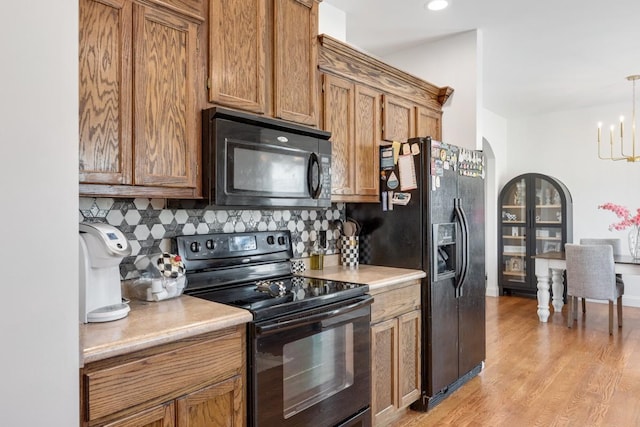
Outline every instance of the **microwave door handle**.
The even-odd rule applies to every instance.
[[[316,153],[311,153],[309,159],[307,174],[307,181],[308,189],[310,194],[313,199],[318,199],[321,193],[322,188],[321,175],[320,165],[318,157]],[[313,172],[315,164],[317,172],[317,179],[318,185],[314,189],[313,184],[314,173]]]

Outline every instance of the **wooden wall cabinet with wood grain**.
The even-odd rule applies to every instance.
[[[321,89],[322,127],[332,133],[332,200],[339,202],[379,202],[379,171],[378,150],[380,145],[396,141],[402,142],[414,136],[429,136],[439,140],[441,136],[442,106],[453,91],[450,87],[439,88],[374,58],[324,34],[318,37],[319,43],[318,64],[322,81]]]
[[[246,422],[245,417],[246,340],[244,324],[235,327],[213,332],[88,364],[80,371],[81,389],[81,427],[105,426],[112,427],[201,427],[243,426]]]
[[[347,79],[329,74],[324,74],[322,85],[323,125],[324,129],[331,132],[332,152],[332,201],[350,201],[356,198],[360,201],[378,202],[379,185],[379,165],[378,158],[380,139],[380,93],[372,89]]]
[[[81,195],[186,198],[200,197],[201,185],[198,164],[200,160],[200,101],[205,95],[198,95],[197,87],[204,79],[205,60],[201,43],[206,4],[202,0],[80,0],[79,41],[79,94],[80,98],[79,129],[80,142],[79,161]]]
[[[420,280],[415,280],[370,292],[374,299],[371,316],[371,368],[372,376],[371,380],[372,392],[371,411],[374,426],[384,426],[389,425],[407,411],[409,405],[419,399],[421,390],[421,317]]]
[[[211,0],[209,34],[209,101],[216,104],[317,127],[317,97],[316,82],[318,15],[318,0]]]

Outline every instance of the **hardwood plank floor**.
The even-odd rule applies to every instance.
[[[393,427],[460,426],[621,426],[640,426],[640,308],[623,307],[623,329],[615,328],[613,336],[608,335],[608,305],[587,302],[586,317],[579,313],[578,320],[570,330],[566,324],[567,306],[558,314],[551,313],[548,323],[539,323],[536,313],[537,300],[512,296],[504,296],[497,298],[487,297],[487,352],[485,366],[481,373],[427,413],[411,411],[396,422]]]

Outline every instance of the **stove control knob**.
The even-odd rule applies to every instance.
[[[206,248],[210,250],[214,249],[215,248],[215,244],[213,240],[211,239],[210,239],[206,241]]]
[[[274,236],[271,235],[267,237],[267,242],[269,245],[273,245],[275,242]]]
[[[199,252],[201,248],[201,244],[199,242],[195,241],[190,244],[190,248],[192,252]]]
[[[280,236],[279,238],[278,236],[278,244],[280,245],[284,245],[285,243],[285,238],[284,236]]]

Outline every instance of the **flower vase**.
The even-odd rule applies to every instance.
[[[630,231],[628,236],[629,248],[631,256],[635,259],[640,258],[640,240],[639,236],[640,232],[640,227],[636,225]]]

